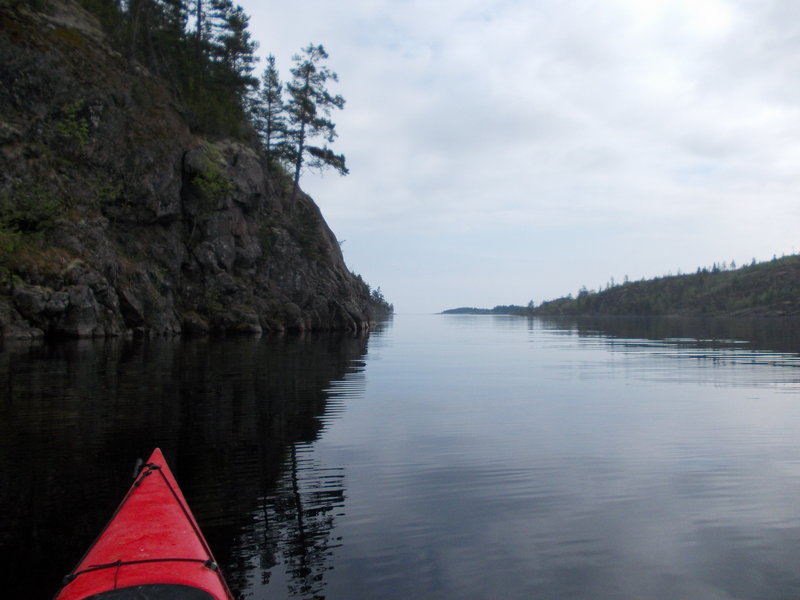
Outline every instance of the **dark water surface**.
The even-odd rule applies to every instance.
[[[795,321],[543,320],[490,316],[399,316],[385,330],[360,338],[327,335],[277,339],[83,341],[50,345],[6,344],[0,351],[0,568],[9,598],[48,598],[94,537],[129,486],[134,460],[161,445],[235,592],[243,598],[384,598],[790,599],[800,597],[800,328]]]

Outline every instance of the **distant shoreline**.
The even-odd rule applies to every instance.
[[[529,309],[522,306],[511,305],[507,306],[497,306],[490,309],[486,308],[466,307],[462,307],[445,310],[437,314],[444,315],[516,315],[523,316],[531,314]]]
[[[698,269],[696,273],[683,275],[669,275],[648,280],[613,282],[603,290],[593,292],[583,287],[575,298],[571,295],[543,302],[537,306],[532,301],[526,306],[509,305],[486,308],[463,307],[445,310],[438,314],[453,315],[466,314],[473,315],[490,314],[529,316],[621,316],[660,317],[672,316],[689,317],[781,317],[800,316],[800,256],[792,255],[765,262],[730,268],[726,265]]]

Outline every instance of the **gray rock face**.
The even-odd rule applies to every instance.
[[[96,21],[71,0],[53,0],[51,14],[43,15],[21,8],[0,7],[0,306],[0,331],[4,337],[91,336],[149,333],[265,332],[324,329],[366,330],[372,321],[369,287],[346,268],[337,241],[311,198],[300,192],[293,201],[285,176],[270,174],[257,150],[243,141],[206,139],[192,134],[181,115],[181,108],[162,84],[139,67],[137,74],[109,47]],[[86,127],[88,137],[71,137],[64,123],[73,120]],[[8,228],[10,216],[24,216],[22,234]]]

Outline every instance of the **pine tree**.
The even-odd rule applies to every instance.
[[[191,35],[193,39],[193,43],[196,56],[207,54],[207,50],[208,28],[207,24],[209,7],[210,0],[188,0],[187,9],[188,15],[188,21],[192,24],[186,28],[191,29]]]
[[[320,63],[329,57],[322,45],[316,46],[310,45],[292,59],[296,65],[291,71],[293,77],[291,82],[286,85],[289,95],[287,110],[289,122],[289,136],[292,146],[292,159],[294,163],[294,195],[298,189],[300,174],[304,164],[312,168],[332,167],[344,176],[349,172],[345,165],[345,157],[334,153],[327,145],[313,146],[309,144],[309,140],[321,136],[327,143],[332,143],[337,136],[334,123],[329,119],[332,108],[342,109],[346,101],[339,95],[331,95],[324,85],[329,81],[338,81],[338,76]],[[308,162],[305,155],[309,155]]]
[[[248,29],[249,18],[241,7],[233,4],[233,0],[80,0],[84,6],[98,16],[116,49],[130,60],[137,62],[170,83],[183,105],[192,128],[207,133],[247,137],[253,133],[246,121],[246,97],[259,83],[253,72],[257,59],[255,52],[257,46]]]
[[[181,38],[184,34],[185,29],[188,22],[188,6],[185,0],[160,0],[165,23],[165,30],[176,39]]]
[[[257,86],[257,80],[251,76],[257,59],[255,52],[258,47],[258,43],[252,39],[248,30],[249,17],[239,5],[233,5],[232,0],[211,0],[211,10],[207,24],[210,31],[210,50],[212,58],[229,68],[233,84],[237,86],[242,93],[249,87]]]
[[[288,157],[287,147],[285,106],[283,100],[283,88],[275,62],[275,56],[270,54],[267,59],[267,64],[262,75],[260,88],[258,93],[253,99],[251,114],[264,146],[265,154],[273,160]]]

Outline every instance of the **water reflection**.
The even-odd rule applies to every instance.
[[[641,319],[530,321],[516,317],[403,317],[381,337],[362,338],[318,337],[308,339],[79,343],[0,352],[0,412],[0,510],[11,519],[0,522],[3,568],[15,596],[47,596],[96,532],[126,488],[131,459],[161,444],[234,587],[244,598],[595,598],[603,600],[679,598],[788,598],[800,587],[800,516],[796,499],[800,492],[800,378],[791,322],[760,321],[755,325]],[[42,564],[50,581],[36,582]]]
[[[576,344],[584,350],[578,376],[583,379],[604,378],[610,374],[655,383],[675,383],[691,381],[699,384],[731,387],[756,386],[781,387],[782,393],[795,393],[800,387],[800,319],[737,319],[584,317],[534,320],[527,322],[532,338],[545,331],[550,335],[549,345],[553,348],[571,348]],[[569,364],[556,367],[556,372],[573,369],[576,365],[570,360]]]
[[[273,576],[282,581],[274,582],[279,589],[285,589],[294,598],[321,598],[325,583],[325,572],[333,568],[330,561],[334,549],[340,544],[332,535],[336,518],[344,509],[345,494],[344,485],[344,470],[340,468],[325,468],[316,463],[313,456],[313,448],[306,444],[295,444],[290,449],[281,478],[276,481],[269,494],[262,497],[260,511],[251,515],[253,520],[247,534],[263,542],[253,544],[259,555],[259,569],[250,576],[247,587],[252,590],[270,584]]]
[[[327,420],[338,414],[336,383],[362,371],[368,338],[335,335],[269,340],[243,339],[185,341],[167,339],[88,341],[35,345],[6,345],[0,355],[0,480],[0,560],[11,597],[48,597],[92,540],[128,486],[134,460],[158,445],[163,449],[235,590],[244,590],[255,572],[265,572],[278,561],[278,545],[289,558],[291,584],[307,597],[321,586],[334,511],[344,503],[344,481],[340,473],[318,470],[305,462],[305,448],[317,439]],[[283,535],[288,545],[275,539]]]
[[[769,319],[765,318],[693,318],[599,317],[564,317],[535,319],[530,321],[551,330],[575,333],[581,336],[617,338],[632,340],[638,339],[663,341],[683,346],[691,345],[706,348],[729,348],[744,345],[753,350],[765,350],[786,353],[800,353],[800,318]]]

